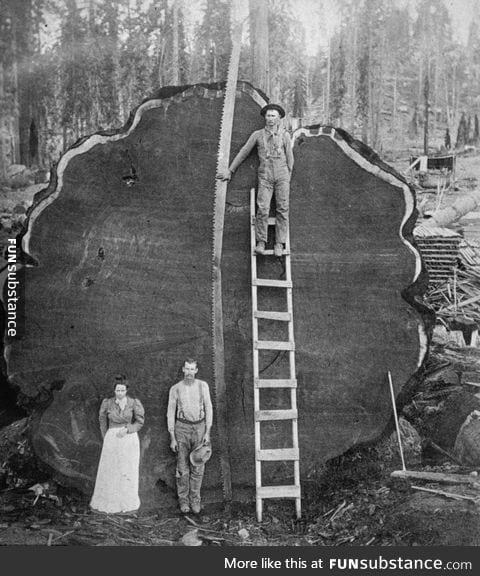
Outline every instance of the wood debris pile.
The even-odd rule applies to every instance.
[[[429,274],[429,288],[424,297],[426,302],[435,310],[437,317],[444,320],[450,329],[450,323],[459,318],[463,321],[469,321],[476,324],[480,321],[480,247],[473,243],[465,240],[459,234],[447,229],[432,229],[433,235],[429,235],[425,225],[421,225],[418,237],[416,228],[415,234],[420,251]]]
[[[444,283],[454,279],[454,271],[458,266],[460,257],[459,252],[462,239],[461,235],[454,231],[447,228],[437,227],[430,227],[424,223],[415,228],[414,234],[416,241],[424,262],[429,274],[429,283],[435,285]]]

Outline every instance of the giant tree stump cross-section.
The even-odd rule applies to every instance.
[[[166,421],[168,390],[181,376],[180,367],[187,356],[199,358],[199,377],[213,385],[211,307],[212,212],[218,138],[223,96],[222,87],[201,85],[161,93],[140,106],[123,129],[114,134],[96,134],[81,141],[61,158],[52,185],[35,199],[23,238],[23,249],[33,263],[25,273],[26,320],[23,338],[4,341],[8,375],[31,405],[38,405],[33,434],[36,453],[65,482],[91,493],[101,444],[97,415],[101,399],[112,392],[112,376],[119,371],[128,374],[132,389],[146,407],[146,423],[141,433],[141,499],[145,506],[160,506],[175,494],[174,455],[170,452]],[[420,270],[420,256],[409,240],[414,216],[414,194],[398,175],[364,153],[339,131],[328,128],[295,132],[295,165],[291,186],[291,234],[301,463],[303,471],[381,433],[392,415],[386,370],[391,371],[399,393],[422,363],[426,342],[421,314],[401,295],[414,289]],[[249,236],[249,189],[255,185],[257,161],[254,153],[240,168],[228,188],[222,260],[223,303],[230,459],[235,499],[254,492],[253,405]],[[252,131],[264,126],[259,111],[266,100],[247,83],[238,83],[231,155],[236,153]],[[221,499],[221,477],[213,432],[214,455],[206,468],[205,499]],[[263,378],[281,375],[285,358],[278,351],[265,354],[261,364]],[[265,274],[282,278],[282,260],[264,259]],[[277,422],[269,433],[272,446],[286,433]],[[279,309],[274,288],[263,305]],[[272,465],[273,479],[289,473]],[[285,400],[280,393],[277,399],[279,408]]]

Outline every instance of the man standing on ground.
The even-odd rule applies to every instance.
[[[190,459],[190,453],[200,446],[210,444],[210,432],[212,425],[213,413],[208,384],[195,378],[198,371],[197,360],[187,358],[182,369],[185,378],[170,388],[167,416],[167,424],[171,439],[170,447],[177,455],[176,481],[178,498],[181,512],[185,514],[191,511],[197,515],[201,510],[201,498],[200,493],[205,467],[204,463],[194,465]]]
[[[288,230],[290,180],[294,162],[290,135],[280,123],[285,114],[284,108],[276,104],[267,104],[260,112],[265,119],[265,129],[254,131],[234,159],[226,172],[218,174],[217,178],[224,180],[230,180],[234,172],[248,156],[256,145],[259,158],[256,225],[256,251],[259,255],[264,253],[267,236],[268,219],[272,195],[275,194],[276,208],[276,224],[274,254],[279,258],[283,253],[283,245],[286,241]]]

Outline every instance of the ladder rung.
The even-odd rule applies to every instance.
[[[255,411],[255,421],[261,421],[284,420],[297,419],[298,414],[296,409],[289,409],[287,410],[261,410]]]
[[[257,498],[301,498],[300,486],[290,485],[286,486],[263,486],[257,488]]]
[[[274,217],[268,217],[267,222],[268,225],[275,225],[276,223],[276,218]],[[256,216],[254,215],[251,216],[251,221],[252,225],[254,225],[256,221]]]
[[[274,250],[272,249],[266,249],[262,255],[272,255],[274,254]],[[282,253],[282,255],[290,255],[290,251],[287,251],[285,248]],[[254,250],[253,254],[256,256],[259,256],[259,254],[257,254]]]
[[[284,342],[282,341],[256,341],[254,345],[255,349],[279,350],[291,350],[291,351],[295,350],[295,343],[291,341]]]
[[[292,314],[289,312],[267,311],[254,311],[254,317],[258,319],[264,319],[284,321],[292,321]]]
[[[256,451],[256,459],[260,461],[266,461],[299,460],[299,450],[295,448],[283,448],[281,449],[262,449]]]
[[[297,388],[297,379],[263,379],[255,378],[254,383],[256,388]]]
[[[259,286],[270,287],[292,288],[292,280],[287,280],[267,279],[258,278],[253,281],[253,285]]]

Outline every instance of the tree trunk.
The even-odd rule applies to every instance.
[[[113,67],[112,76],[112,96],[113,102],[110,103],[113,112],[110,115],[110,125],[117,124],[120,113],[120,94],[121,92],[119,84],[120,80],[119,44],[119,27],[118,14],[114,14],[110,23],[109,31],[112,63]]]
[[[325,123],[328,124],[330,123],[330,93],[331,87],[330,89],[331,77],[331,42],[329,37],[328,41],[327,54],[327,68],[326,91],[326,96],[325,109],[324,107],[325,113]]]
[[[430,90],[429,81],[429,68],[428,63],[425,67],[424,88],[424,139],[423,146],[425,155],[428,155],[429,143],[429,94]]]
[[[171,85],[179,85],[180,81],[179,80],[180,76],[179,69],[179,0],[174,0],[172,9],[173,13],[173,28],[172,55],[171,80]]]
[[[434,70],[434,76],[433,99],[433,115],[432,132],[434,140],[436,136],[437,126],[437,120],[438,98],[438,80],[439,74],[438,69],[440,64],[440,60],[436,49],[435,53]]]
[[[8,139],[7,116],[6,114],[1,114],[0,117],[0,177],[5,177],[8,163],[8,155],[7,151],[8,147]],[[6,104],[4,83],[5,79],[3,62],[0,60],[0,106],[2,110],[7,110]]]
[[[19,84],[20,89],[19,100],[20,111],[19,115],[20,157],[20,162],[26,166],[31,166],[35,160],[34,156],[37,150],[36,146],[32,146],[32,123],[34,124],[34,105],[32,101],[34,97],[30,83],[31,77],[31,60],[29,57],[29,63],[23,71],[23,76],[22,80]]]
[[[459,109],[458,102],[457,75],[457,67],[456,63],[453,67],[452,86],[452,126],[457,126],[458,124]]]
[[[253,85],[266,93],[269,93],[269,84],[270,80],[269,75],[269,40],[268,17],[268,0],[249,0],[250,43],[251,55],[251,77]]]
[[[13,155],[12,162],[19,164],[21,160],[20,159],[20,117],[19,92],[18,69],[18,56],[16,32],[16,22],[14,21],[12,25],[12,61],[13,83],[12,98],[13,96],[13,120],[12,124],[13,142],[12,141]]]
[[[354,30],[353,31],[352,48],[350,54],[349,77],[350,110],[350,130],[353,135],[355,131],[357,100],[356,79],[357,67],[357,46],[358,42],[357,38],[358,34],[358,29],[357,14],[355,10],[353,21]]]
[[[217,56],[216,45],[215,41],[212,41],[212,54],[213,74],[213,80],[216,81],[217,79]]]
[[[63,123],[62,128],[62,143],[63,151],[66,151],[68,146],[68,131],[67,124],[65,123]]]
[[[373,93],[373,79],[374,75],[372,70],[373,64],[372,59],[373,49],[372,45],[373,41],[371,29],[369,25],[368,52],[369,55],[368,60],[368,130],[369,138],[364,142],[370,144],[374,139],[374,116]]]
[[[443,77],[444,100],[445,102],[447,127],[450,128],[452,127],[452,107],[453,93],[451,99],[450,97],[449,90],[448,75],[445,73]]]
[[[397,142],[397,101],[398,97],[397,90],[397,85],[398,81],[397,76],[397,69],[395,69],[394,77],[393,82],[393,99],[392,122],[392,127],[391,125],[393,136],[393,143]]]
[[[165,52],[166,46],[165,37],[162,37],[159,51],[158,62],[158,78],[159,86],[162,87],[164,86],[164,68]]]

